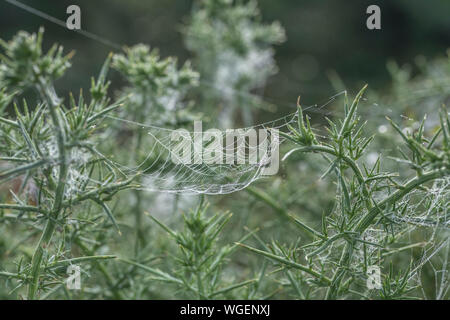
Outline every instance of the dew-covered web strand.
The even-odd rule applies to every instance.
[[[450,290],[450,275],[449,271],[450,265],[449,265],[450,237],[445,237],[447,238],[437,243],[433,243],[431,242],[429,246],[424,248],[418,263],[414,266],[408,278],[408,281],[414,281],[421,289],[422,293],[425,298],[430,298],[438,300],[448,299],[448,293]],[[425,265],[429,266],[434,275],[435,297],[429,297],[421,285],[423,274],[423,269]]]
[[[181,163],[173,164],[173,142],[170,137],[176,130],[158,127],[115,117],[106,116],[109,120],[122,122],[127,126],[133,127],[137,130],[145,130],[147,134],[143,139],[150,139],[151,150],[145,157],[145,159],[134,167],[130,167],[113,160],[113,164],[129,175],[150,171],[154,166],[156,170],[148,174],[143,174],[143,180],[151,181],[147,186],[143,186],[139,189],[153,191],[182,192],[191,191],[195,193],[228,193],[241,190],[259,178],[263,168],[267,163],[269,150],[278,150],[281,139],[268,141],[267,135],[259,142],[257,146],[249,145],[245,139],[242,140],[243,148],[251,152],[257,152],[261,144],[266,144],[267,150],[254,165],[250,163],[238,164],[245,159],[245,155],[235,154],[237,164],[232,165],[221,163],[217,164],[193,163],[185,164]],[[247,131],[251,129],[264,129],[269,132],[274,129],[282,130],[296,119],[295,113],[285,117],[260,125],[234,130]],[[229,151],[234,151],[234,144],[227,144],[226,133],[221,131],[222,141],[226,141],[221,159]]]

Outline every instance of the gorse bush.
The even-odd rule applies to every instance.
[[[160,58],[156,49],[150,51],[149,47],[142,45],[138,45],[134,47],[126,49],[126,55],[119,54],[114,56],[113,61],[113,67],[125,76],[131,87],[124,90],[123,94],[128,97],[126,104],[126,110],[135,117],[131,120],[150,119],[152,124],[159,124],[168,126],[175,125],[182,120],[176,117],[180,116],[180,112],[185,112],[186,107],[183,103],[187,92],[198,84],[198,74],[193,70],[188,62],[184,64],[182,68],[178,71],[176,60],[170,57],[165,59]]]
[[[188,297],[202,299],[211,299],[219,296],[223,296],[227,297],[228,293],[253,283],[255,280],[251,279],[239,283],[228,285],[226,279],[223,279],[222,270],[227,258],[238,246],[237,244],[227,245],[220,248],[217,244],[217,239],[223,228],[231,217],[231,214],[216,214],[210,217],[206,216],[207,205],[202,201],[197,209],[183,216],[184,220],[185,230],[181,232],[174,231],[155,218],[151,217],[170,237],[179,247],[179,253],[171,264],[176,267],[171,274],[162,270],[150,267],[127,260],[123,260],[123,262],[136,266],[151,275],[146,281],[158,281],[172,285],[175,285],[187,293]]]
[[[21,164],[2,172],[1,179],[5,181],[18,178],[21,184],[17,194],[13,194],[16,204],[1,206],[5,209],[12,209],[23,214],[33,214],[32,220],[37,228],[44,228],[29,265],[19,268],[17,275],[28,287],[28,298],[33,299],[40,286],[46,285],[40,281],[42,266],[58,262],[55,256],[50,255],[47,251],[56,228],[65,226],[69,215],[73,208],[87,201],[93,201],[103,208],[114,224],[117,225],[106,203],[114,194],[130,185],[133,179],[123,180],[118,174],[96,150],[95,134],[99,119],[108,112],[121,105],[111,104],[106,95],[108,84],[104,81],[109,64],[109,58],[105,64],[98,79],[92,83],[90,103],[85,103],[82,94],[76,102],[72,96],[68,106],[63,105],[52,84],[55,78],[61,76],[69,66],[69,56],[62,56],[62,49],[55,46],[44,56],[41,49],[43,30],[36,34],[31,35],[21,32],[8,43],[2,43],[6,50],[6,56],[3,60],[1,80],[7,87],[17,90],[33,87],[40,95],[43,102],[32,111],[24,100],[22,111],[14,104],[15,120],[9,120],[2,117],[2,150],[5,156],[2,160]],[[20,198],[22,192],[28,184],[34,185],[33,194]],[[28,205],[31,196],[36,206]],[[8,101],[13,97],[9,96],[1,99]]]
[[[70,70],[72,53],[65,54],[59,45],[43,50],[43,29],[36,34],[20,32],[9,41],[1,41],[0,96],[0,297],[8,299],[150,299],[171,298],[208,299],[340,299],[345,298],[364,299],[449,298],[449,249],[450,119],[445,105],[429,109],[432,126],[425,118],[404,130],[395,115],[381,121],[366,117],[364,88],[351,100],[345,92],[341,117],[330,117],[325,129],[320,129],[299,102],[295,118],[280,135],[286,140],[281,149],[284,154],[280,175],[261,180],[236,194],[211,196],[166,195],[141,191],[147,171],[160,171],[157,155],[147,153],[154,145],[140,125],[160,126],[169,129],[183,126],[195,119],[213,117],[215,103],[231,107],[223,120],[235,123],[234,111],[242,111],[243,122],[251,122],[252,110],[237,109],[243,103],[256,104],[259,100],[250,94],[276,71],[272,46],[285,38],[279,24],[263,25],[255,4],[222,0],[197,2],[186,30],[186,44],[197,57],[179,67],[175,58],[161,58],[156,50],[140,44],[107,57],[96,78],[92,79],[89,93],[60,97],[54,82]],[[66,286],[68,266],[81,266],[81,290],[72,290]],[[111,68],[126,79],[126,86],[112,93],[107,78]],[[381,289],[368,288],[367,281],[374,266],[381,270]],[[122,170],[117,160],[131,168],[143,163],[156,163],[145,170]],[[423,79],[402,79],[402,88],[419,86]],[[193,107],[195,99],[201,101],[203,114]],[[399,97],[394,94],[389,99],[394,106]],[[448,92],[443,92],[441,103],[445,102]],[[126,120],[140,126],[125,126]]]
[[[357,106],[365,88],[357,95],[351,106],[345,101],[345,118],[339,125],[329,120],[328,138],[321,142],[312,129],[307,119],[305,123],[300,105],[298,128],[291,128],[291,133],[284,136],[299,146],[286,154],[285,158],[296,152],[310,152],[320,154],[330,163],[323,176],[335,174],[339,193],[336,199],[336,205],[333,211],[323,217],[321,229],[317,230],[292,217],[297,226],[310,234],[312,241],[305,245],[288,249],[276,245],[270,250],[260,250],[246,246],[250,250],[275,261],[286,267],[308,274],[317,285],[327,287],[326,298],[337,298],[345,293],[353,292],[366,296],[352,288],[362,284],[369,266],[383,264],[385,256],[391,256],[391,251],[401,251],[402,248],[388,249],[391,245],[398,243],[415,232],[414,225],[424,224],[437,230],[447,227],[448,194],[446,190],[448,182],[449,166],[448,114],[445,109],[441,109],[441,126],[433,136],[428,138],[423,135],[424,121],[417,133],[406,135],[395,123],[390,122],[403,140],[410,153],[403,153],[404,159],[416,172],[416,176],[404,183],[396,182],[397,173],[381,171],[380,158],[372,167],[360,166],[357,161],[364,153],[373,137],[363,137],[363,125],[358,125]],[[407,268],[399,279],[390,274],[385,280],[381,295],[386,298],[407,298],[406,294],[414,288],[408,286],[408,281],[417,270]],[[403,199],[428,182],[442,179],[442,187],[439,182],[433,186],[439,193],[430,199],[421,199],[417,209],[411,198],[405,203]],[[306,264],[301,264],[295,257],[301,251]],[[299,295],[304,297],[307,293],[296,285]],[[442,241],[438,235],[432,235],[432,241]],[[448,237],[443,242],[448,247]],[[441,134],[443,141],[437,142]]]

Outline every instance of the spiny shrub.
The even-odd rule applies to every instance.
[[[188,61],[178,71],[176,59],[170,57],[165,59],[161,59],[158,53],[157,49],[150,50],[149,46],[141,45],[137,45],[131,48],[127,48],[125,54],[118,54],[114,56],[112,66],[122,74],[131,85],[129,88],[124,89],[122,94],[126,96],[126,111],[135,117],[131,120],[151,119],[151,123],[168,126],[176,126],[180,112],[186,112],[185,98],[189,90],[197,85],[199,75],[191,67]]]
[[[365,137],[357,112],[357,107],[365,89],[363,87],[351,105],[345,100],[345,118],[337,123],[330,120],[326,138],[320,138],[313,130],[307,117],[305,120],[300,104],[297,128],[290,127],[290,133],[282,134],[296,146],[285,155],[284,160],[296,153],[313,153],[324,158],[329,164],[322,177],[334,176],[337,187],[336,204],[332,211],[324,214],[320,229],[308,226],[297,217],[289,216],[295,224],[312,239],[308,243],[286,247],[276,243],[271,246],[264,245],[263,250],[243,245],[247,249],[271,260],[283,269],[299,297],[303,298],[318,294],[333,299],[345,296],[361,296],[369,299],[371,292],[366,287],[367,271],[370,266],[381,266],[392,261],[392,257],[415,246],[434,246],[436,241],[448,250],[448,189],[450,169],[450,137],[448,113],[444,107],[440,110],[440,128],[431,136],[427,137],[424,132],[424,120],[417,132],[406,134],[389,118],[390,123],[404,141],[403,161],[416,173],[405,182],[399,181],[397,172],[383,172],[380,158],[370,167],[364,162],[357,162],[365,153],[374,136]],[[418,270],[411,261],[398,276],[390,272],[384,280],[380,295],[385,298],[408,298],[408,294],[416,288],[409,285],[411,279],[416,277]],[[433,231],[421,239],[418,230],[426,226]],[[403,247],[398,245],[412,238],[420,239]],[[424,192],[421,198],[415,194],[419,190]],[[444,293],[449,290],[444,281]],[[446,260],[442,267],[445,271],[447,267]]]
[[[1,65],[0,82],[13,92],[2,91],[0,101],[4,102],[1,110],[4,114],[6,103],[25,89],[34,89],[39,95],[40,104],[30,110],[26,101],[20,106],[15,103],[13,113],[8,117],[0,117],[1,160],[17,164],[1,171],[0,178],[3,184],[18,178],[20,185],[14,194],[12,190],[13,204],[1,204],[0,209],[15,212],[6,215],[7,220],[18,220],[31,225],[33,230],[42,231],[30,261],[17,265],[17,272],[9,276],[20,280],[20,285],[28,285],[27,299],[34,299],[40,288],[45,288],[56,279],[49,271],[59,266],[70,264],[70,260],[63,258],[66,248],[60,247],[57,254],[52,253],[52,238],[56,230],[67,226],[74,211],[81,210],[87,202],[92,202],[102,208],[113,224],[117,226],[107,203],[117,192],[130,187],[134,177],[126,179],[97,151],[98,137],[101,130],[101,117],[120,106],[120,102],[112,103],[106,95],[109,84],[105,81],[111,58],[107,59],[97,80],[93,80],[90,99],[86,101],[82,93],[77,101],[71,96],[67,104],[58,96],[53,85],[54,80],[62,75],[70,65],[70,55],[63,56],[61,47],[54,46],[45,55],[42,50],[43,29],[37,34],[28,34],[22,31],[8,43],[2,42],[5,52]],[[83,260],[102,259],[102,257],[79,257]]]
[[[173,127],[202,116],[190,112],[190,89],[205,81],[223,92],[203,90],[212,115],[211,100],[237,107],[240,95],[260,86],[274,70],[272,45],[284,39],[281,26],[261,24],[254,2],[247,4],[232,0],[198,1],[187,31],[187,44],[197,55],[198,75],[189,64],[179,67],[173,58],[161,58],[156,51],[140,44],[107,58],[97,78],[92,80],[89,93],[63,99],[53,85],[69,69],[72,54],[64,55],[61,47],[54,46],[46,53],[42,48],[42,29],[36,34],[20,32],[10,42],[0,41],[3,52],[0,58],[0,141],[0,297],[5,298],[45,299],[53,297],[95,299],[188,298],[206,299],[323,298],[449,298],[448,255],[449,249],[448,222],[450,146],[449,115],[445,107],[435,112],[436,124],[427,129],[425,118],[414,130],[405,130],[389,119],[394,134],[384,138],[397,146],[397,150],[372,150],[376,127],[362,123],[359,113],[365,87],[350,104],[346,96],[342,119],[328,119],[327,131],[315,128],[299,103],[296,126],[281,134],[288,142],[281,175],[261,182],[267,189],[252,185],[228,198],[210,197],[211,211],[202,199],[196,210],[187,210],[197,200],[187,200],[182,194],[154,200],[155,194],[141,194],[141,171],[124,174],[106,153],[125,159],[131,167],[146,160],[151,147],[140,130],[132,131],[106,120],[116,117],[129,121]],[[84,286],[81,291],[67,290],[65,282],[69,265],[82,265]],[[127,81],[127,86],[119,90],[114,100],[109,97],[107,75],[110,67],[120,72]],[[374,265],[381,268],[382,286],[379,291],[367,288],[368,272]],[[232,209],[235,215],[221,214],[223,207]],[[374,151],[378,156],[374,162],[367,159]],[[182,220],[176,214],[185,212]]]
[[[217,243],[223,229],[231,217],[231,213],[217,214],[211,216],[207,215],[208,204],[204,204],[203,199],[196,209],[184,215],[184,231],[175,231],[157,219],[149,215],[151,219],[165,231],[170,239],[178,245],[178,253],[170,259],[174,260],[168,263],[174,268],[170,272],[123,259],[123,262],[137,267],[149,275],[143,280],[150,282],[157,281],[177,287],[187,298],[210,299],[224,297],[236,297],[233,292],[257,281],[253,279],[247,280],[237,283],[229,283],[231,279],[226,279],[223,270],[227,263],[228,258],[239,245],[233,244],[219,247]],[[250,236],[248,234],[242,241]]]

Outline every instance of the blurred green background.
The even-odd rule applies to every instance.
[[[335,93],[327,75],[330,70],[335,70],[348,88],[355,89],[367,82],[373,89],[383,89],[389,85],[390,76],[386,68],[386,61],[392,59],[401,64],[414,61],[417,56],[422,55],[430,59],[445,55],[446,50],[450,45],[450,1],[445,0],[343,1],[321,0],[258,0],[264,21],[279,20],[286,30],[287,41],[276,48],[276,58],[280,72],[271,78],[264,92],[256,92],[279,105],[279,113],[285,113],[289,107],[294,107],[297,96],[301,94],[304,104],[314,104]],[[65,21],[67,17],[66,8],[71,4],[80,5],[82,12],[82,28],[119,45],[131,45],[141,42],[160,48],[162,56],[175,55],[182,61],[190,58],[190,54],[184,47],[182,29],[191,10],[191,1],[183,0],[98,0],[94,1],[42,0],[38,1],[22,0],[21,2]],[[100,65],[112,48],[61,27],[14,6],[3,0],[0,3],[0,38],[8,39],[20,29],[34,33],[42,24],[46,29],[45,41],[49,44],[56,41],[64,45],[67,50],[75,50],[74,67],[69,76],[59,81],[58,86],[64,91],[78,91],[79,87],[87,88],[89,84],[86,75],[96,74]],[[366,29],[366,8],[371,4],[380,5],[382,13],[382,29],[373,31]],[[114,80],[119,81],[117,75],[111,74]]]

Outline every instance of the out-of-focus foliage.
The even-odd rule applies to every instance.
[[[6,52],[1,66],[0,75],[1,75],[0,82],[1,86],[25,88],[39,82],[39,76],[46,81],[53,81],[61,77],[70,66],[69,60],[70,56],[62,56],[62,48],[55,45],[51,48],[47,54],[42,55],[42,32],[31,35],[23,31],[18,33],[16,37],[8,43],[1,40],[0,44]]]
[[[166,125],[171,123],[175,123],[176,116],[180,109],[187,107],[183,103],[188,90],[197,85],[198,79],[198,74],[192,70],[189,63],[185,63],[182,68],[178,71],[176,60],[170,57],[165,59],[161,59],[156,49],[152,51],[146,45],[138,45],[134,47],[126,49],[126,56],[119,54],[113,57],[113,67],[123,74],[132,87],[124,90],[124,94],[129,96],[126,101],[127,111],[135,116],[133,120],[150,119],[152,124]]]
[[[277,70],[275,62],[273,45],[282,43],[285,39],[284,29],[276,22],[269,24],[262,24],[256,1],[246,1],[223,0],[216,1],[206,0],[201,0],[194,3],[193,12],[190,22],[185,31],[187,48],[194,53],[196,64],[202,75],[202,80],[209,85],[204,85],[202,92],[206,98],[206,102],[222,106],[221,123],[224,127],[229,127],[233,121],[233,113],[236,108],[240,108],[247,123],[251,124],[251,116],[250,109],[253,104],[262,104],[261,100],[253,97],[253,101],[249,98],[251,90],[264,86],[268,77],[274,74]]]

